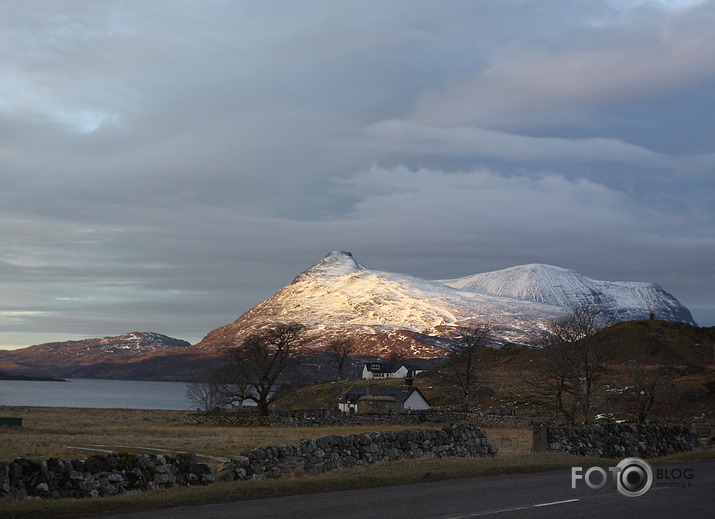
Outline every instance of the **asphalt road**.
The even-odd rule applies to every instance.
[[[463,519],[483,517],[510,518],[573,518],[605,517],[634,519],[641,518],[715,518],[715,460],[653,465],[653,469],[691,469],[692,478],[673,480],[656,479],[651,489],[644,496],[632,498],[623,496],[609,484],[597,491],[581,483],[571,489],[571,470],[536,474],[490,477],[347,491],[191,507],[181,507],[148,512],[107,516],[102,519],[222,519],[226,518],[277,519],[306,517],[313,519],[341,518],[348,519]]]

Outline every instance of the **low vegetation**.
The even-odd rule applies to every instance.
[[[96,452],[124,450],[151,453],[192,452],[204,456],[199,460],[214,467],[220,463],[220,458],[230,458],[249,448],[269,446],[296,442],[303,438],[312,438],[334,434],[351,434],[375,430],[401,429],[405,427],[305,427],[239,427],[223,426],[211,427],[186,424],[184,419],[185,413],[181,411],[114,409],[26,408],[0,408],[2,416],[14,416],[23,418],[23,427],[0,427],[0,460],[11,460],[17,457],[33,459],[54,457],[61,458],[81,458]]]
[[[508,344],[497,349],[483,345],[489,330],[465,330],[463,340],[457,339],[454,353],[441,368],[421,373],[413,382],[433,406],[463,410],[465,405],[472,411],[495,415],[502,414],[512,415],[525,421],[546,419],[561,423],[572,423],[622,420],[634,423],[673,421],[686,421],[695,416],[702,416],[711,421],[715,420],[715,328],[700,328],[681,323],[652,320],[622,322],[602,329],[591,326],[591,314],[586,313],[575,322],[557,323],[544,338],[543,348],[530,348]],[[276,406],[293,410],[332,407],[340,393],[337,389],[361,382],[348,380],[337,384],[324,384],[296,388]],[[404,384],[403,380],[378,380],[372,384]]]
[[[576,362],[559,364],[542,350],[506,345],[498,349],[483,348],[474,366],[481,384],[471,405],[472,410],[487,413],[504,413],[530,419],[549,419],[557,422],[619,420],[638,422],[686,421],[695,416],[703,416],[712,422],[715,418],[715,328],[698,328],[682,323],[642,320],[615,324],[595,334],[586,353],[598,352],[599,343],[610,346],[596,373],[590,371],[591,385],[587,392],[572,381],[585,382],[587,378]],[[458,384],[450,382],[452,369],[442,369],[422,374],[414,381],[432,405],[461,407],[462,403]],[[561,405],[569,404],[565,412],[559,410],[559,390],[563,391]],[[556,354],[561,345],[557,341]]]

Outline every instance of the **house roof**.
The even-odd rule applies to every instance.
[[[365,368],[369,371],[373,373],[393,373],[398,370],[402,366],[399,364],[386,363],[378,362],[365,362]]]
[[[416,391],[429,405],[429,403],[416,386],[353,386],[340,400],[344,403],[356,403],[362,397],[368,395],[368,388],[370,396],[386,396],[395,398],[396,401],[402,404]]]
[[[411,364],[403,363],[370,362],[369,362],[365,362],[365,368],[369,371],[375,373],[393,373],[400,369],[403,365],[407,370],[414,371],[419,370],[419,368]]]

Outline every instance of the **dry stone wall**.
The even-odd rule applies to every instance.
[[[84,460],[53,459],[36,461],[19,458],[12,462],[0,462],[0,497],[29,498],[71,498],[92,497],[123,494],[132,492],[177,486],[208,484],[214,482],[214,477],[207,465],[199,463],[194,455],[181,455],[175,458],[158,455],[118,453],[112,455],[92,456]]]
[[[39,461],[20,459],[10,462],[0,462],[0,497],[33,498],[94,497],[176,486],[211,484],[215,481],[267,479],[277,478],[296,471],[309,474],[379,462],[424,457],[467,457],[494,456],[498,448],[489,442],[486,434],[476,426],[469,424],[457,424],[443,429],[416,429],[305,439],[294,444],[260,448],[245,451],[227,463],[214,476],[207,465],[198,463],[194,455],[182,455],[175,458],[155,455],[114,454],[105,456],[92,456],[84,460],[66,460],[54,459]]]
[[[186,423],[192,424],[249,427],[283,427],[362,426],[403,426],[407,427],[434,424],[471,423],[483,426],[489,425],[502,426],[530,426],[534,420],[530,417],[476,412],[465,413],[453,410],[433,409],[387,414],[343,414],[337,411],[319,409],[306,411],[293,411],[287,412],[275,411],[269,416],[261,416],[254,412],[238,411],[230,411],[190,412],[185,417]]]
[[[533,424],[533,443],[532,450],[554,452],[586,456],[618,458],[635,457],[645,458],[659,456],[681,451],[690,451],[701,447],[697,437],[684,426],[664,426],[613,424],[599,424],[577,427],[556,427],[542,422]]]
[[[399,431],[355,434],[348,436],[328,436],[316,439],[302,440],[295,444],[247,450],[227,464],[216,475],[216,480],[272,479],[297,470],[309,474],[316,474],[340,468],[347,468],[373,463],[423,457],[469,457],[492,456],[497,453],[497,446],[489,442],[485,432],[472,424],[459,424],[441,429],[414,429]]]

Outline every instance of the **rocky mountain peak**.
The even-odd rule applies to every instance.
[[[366,270],[369,268],[356,260],[350,251],[332,251],[326,255],[323,259],[301,273],[293,280],[293,284],[310,279],[318,277],[324,277],[329,278],[342,276],[348,274],[362,270]]]

